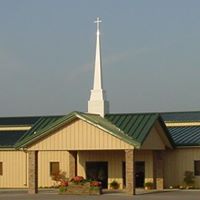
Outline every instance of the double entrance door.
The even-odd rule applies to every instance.
[[[101,182],[103,188],[108,188],[108,162],[86,162],[86,175],[87,179],[96,180]],[[142,188],[144,187],[145,171],[145,162],[143,161],[136,161],[135,164],[135,186],[138,188]],[[123,162],[122,169],[123,181],[124,187],[126,183],[125,170],[125,162]]]
[[[143,188],[144,187],[145,171],[145,162],[143,161],[136,161],[135,164],[135,187],[139,188]],[[124,187],[126,184],[126,175],[125,162],[123,162],[122,166],[123,182]]]
[[[107,188],[108,186],[108,162],[86,162],[86,175],[87,179],[96,180],[101,182],[102,184],[102,188]]]

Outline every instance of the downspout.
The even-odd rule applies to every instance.
[[[25,154],[25,177],[24,186],[27,186],[27,172],[28,174],[27,170],[28,158],[27,149],[23,149],[23,150]]]

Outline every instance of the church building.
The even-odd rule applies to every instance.
[[[97,17],[96,49],[94,77],[94,83],[88,103],[88,112],[86,113],[76,111],[62,116],[44,116],[22,117],[0,117],[0,188],[27,188],[30,193],[37,193],[38,188],[51,187],[56,184],[51,177],[57,171],[65,172],[69,179],[77,175],[98,180],[102,182],[102,187],[110,190],[110,183],[115,180],[119,183],[120,189],[124,189],[128,193],[134,195],[136,188],[142,188],[146,182],[152,182],[154,188],[159,190],[180,185],[184,185],[184,175],[186,171],[190,171],[194,173],[195,179],[195,187],[200,188],[200,112],[148,113],[121,113],[117,114],[109,112],[109,103],[106,97],[106,93],[103,87],[101,55],[100,40],[100,19]]]

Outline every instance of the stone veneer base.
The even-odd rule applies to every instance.
[[[99,188],[91,188],[89,184],[87,183],[83,185],[77,184],[78,185],[74,184],[71,184],[67,186],[67,190],[62,192],[61,190],[59,193],[59,194],[64,195],[98,195],[102,194],[102,190],[99,186]]]

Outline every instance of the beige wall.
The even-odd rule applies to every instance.
[[[183,185],[184,174],[186,170],[193,171],[194,173],[194,160],[200,160],[200,148],[186,148],[184,149],[179,149],[166,151],[164,154],[164,183],[166,188],[169,188],[167,187],[172,186]],[[196,187],[200,187],[200,176],[196,176],[195,179]]]
[[[6,151],[0,151],[0,162],[3,162],[3,173],[2,177],[0,174],[0,188],[26,188],[27,186],[27,154],[22,151],[8,151],[4,150]]]
[[[39,151],[38,154],[38,186],[41,187],[48,187],[57,185],[58,184],[54,181],[52,181],[52,179],[50,175],[50,162],[59,162],[60,171],[62,172],[66,172],[66,177],[70,176],[69,175],[68,173],[69,165],[69,153],[66,151]]]
[[[161,138],[159,133],[155,127],[153,127],[150,132],[149,134],[142,145],[141,149],[142,147],[142,149],[161,150],[165,149],[165,145]]]
[[[61,128],[46,138],[44,138],[40,141],[30,147],[29,146],[29,150],[87,150],[108,149],[133,149],[133,146],[126,143],[114,136],[82,120],[75,120],[74,122],[69,124],[62,128]]]
[[[141,149],[159,150],[164,150],[166,147],[172,149],[172,147],[170,143],[168,138],[167,138],[166,134],[158,121],[157,121],[153,127],[152,128],[150,132],[142,145]]]

